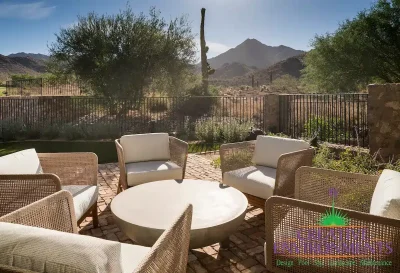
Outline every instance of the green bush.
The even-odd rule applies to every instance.
[[[115,139],[119,137],[120,135],[120,131],[119,127],[115,124],[109,123],[97,123],[95,124],[91,124],[83,126],[81,126],[81,129],[83,133],[83,137],[86,139],[92,140],[111,139]]]
[[[195,128],[195,135],[197,139],[203,141],[207,143],[210,143],[219,142],[220,138],[219,133],[219,124],[210,119],[205,119],[207,120],[200,120],[196,121]]]
[[[253,123],[246,121],[242,122],[236,119],[231,119],[227,122],[223,122],[220,126],[220,134],[223,138],[223,142],[228,143],[232,143],[237,142],[244,141],[253,125]]]
[[[73,140],[84,139],[85,137],[85,133],[81,126],[68,124],[69,125],[64,125],[62,129],[62,136],[63,136],[68,140]]]
[[[313,137],[317,131],[318,133],[318,139],[321,141],[328,141],[334,139],[344,139],[349,138],[350,132],[346,131],[343,125],[343,121],[339,119],[335,119],[329,120],[325,117],[315,116],[307,121],[304,125],[303,136],[308,137]]]
[[[61,126],[57,124],[51,124],[53,125],[46,126],[42,131],[42,137],[46,139],[55,139],[59,137],[60,137],[61,133]]]
[[[40,128],[36,127],[29,126],[25,126],[25,128],[24,135],[29,139],[37,139],[41,138],[42,134],[42,130]]]
[[[8,119],[4,119],[6,120],[0,121],[1,132],[0,130],[2,140],[5,141],[12,141],[17,139],[23,137],[25,129],[25,124],[21,121],[17,121]]]
[[[377,160],[375,156],[365,153],[359,151],[355,152],[348,149],[338,155],[331,151],[326,144],[321,145],[313,159],[313,166],[320,168],[329,169],[340,171],[356,173],[371,174],[378,174],[383,165]]]
[[[209,143],[217,142],[220,143],[228,143],[244,141],[249,132],[250,128],[254,125],[248,121],[241,121],[238,119],[229,119],[225,121],[216,122],[211,119],[204,119],[196,121],[195,130],[195,135],[197,139]]]

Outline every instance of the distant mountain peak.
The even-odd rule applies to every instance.
[[[216,69],[220,68],[227,63],[231,64],[236,62],[244,65],[248,67],[266,68],[274,64],[284,60],[291,57],[304,53],[304,51],[298,50],[288,47],[284,45],[276,46],[269,46],[262,43],[258,40],[253,38],[249,38],[234,48],[232,48],[225,52],[213,58],[210,58],[208,61],[212,68]]]

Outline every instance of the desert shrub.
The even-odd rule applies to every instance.
[[[0,134],[1,132],[1,138],[5,141],[12,141],[24,136],[25,126],[23,122],[22,121],[6,119],[1,121],[0,120],[0,125],[1,129]]]
[[[240,120],[236,119],[230,119],[230,120],[221,124],[220,125],[220,134],[222,137],[224,142],[229,143],[244,141],[247,136],[249,133],[249,131],[253,125],[253,123],[249,121],[247,121],[241,122]]]
[[[39,127],[26,126],[24,132],[24,136],[29,139],[37,139],[41,138],[42,134],[42,129],[38,128]]]
[[[195,128],[195,135],[197,139],[205,142],[208,143],[218,142],[219,139],[220,141],[219,132],[219,124],[210,119],[206,119],[204,120],[200,120],[196,121]]]
[[[195,129],[195,134],[198,140],[208,143],[218,142],[219,143],[228,143],[244,141],[249,132],[250,128],[254,125],[248,121],[242,121],[238,119],[229,119],[225,121],[221,121],[217,122],[210,119],[203,119],[196,121]]]
[[[342,126],[343,122],[342,120],[338,119],[329,120],[323,117],[315,116],[307,121],[304,125],[303,132],[303,137],[313,137],[318,131],[318,139],[321,141],[328,141],[331,139],[345,139],[349,137],[350,133]]]
[[[271,88],[275,90],[284,90],[288,91],[297,92],[299,91],[300,81],[296,78],[290,75],[288,75],[286,74],[274,80],[271,84]]]
[[[94,124],[89,124],[81,127],[82,132],[85,139],[94,140],[111,139],[115,139],[119,137],[120,135],[120,130],[118,126],[118,125],[110,123],[98,123]]]
[[[46,139],[55,139],[59,137],[60,137],[61,133],[61,129],[62,129],[60,125],[56,124],[52,124],[45,127],[42,131],[42,137]]]
[[[67,140],[71,140],[84,139],[85,137],[85,133],[81,126],[77,125],[66,124],[68,125],[64,125],[62,129],[62,136],[66,138]]]
[[[329,169],[348,172],[368,174],[378,174],[380,169],[381,164],[380,163],[375,156],[365,153],[358,151],[354,152],[349,149],[347,149],[337,155],[332,151],[329,148],[326,144],[322,144],[314,157],[313,162],[313,166],[320,168]]]

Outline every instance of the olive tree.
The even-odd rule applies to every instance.
[[[61,29],[56,36],[56,41],[50,47],[52,72],[58,74],[74,74],[78,80],[88,85],[95,95],[110,98],[122,98],[139,99],[143,97],[146,88],[156,76],[161,74],[165,75],[177,73],[181,70],[187,69],[194,60],[195,56],[195,46],[193,34],[185,16],[180,17],[167,22],[155,8],[151,8],[149,14],[134,14],[128,5],[124,10],[115,15],[99,15],[95,13],[90,13],[86,16],[78,18],[78,23],[70,27]]]

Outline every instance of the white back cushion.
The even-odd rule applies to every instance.
[[[392,170],[384,170],[379,178],[372,197],[370,209],[370,214],[392,218],[396,219],[400,219],[400,173]]]
[[[148,134],[126,135],[122,136],[120,140],[121,145],[124,151],[125,163],[140,162],[146,161],[161,160],[170,160],[169,137],[167,133],[151,133],[153,134]]]
[[[0,174],[34,174],[43,173],[42,167],[41,167],[39,159],[35,149],[28,149],[0,157]]]
[[[0,263],[37,272],[61,272],[65,273],[92,272],[121,272],[121,263],[120,259],[121,251],[121,245],[120,243],[83,235],[67,233],[51,230],[8,223],[0,223]]]
[[[259,135],[256,140],[255,151],[253,158],[254,164],[275,168],[277,168],[278,161],[279,157],[283,154],[297,151],[310,148],[310,144],[302,140],[293,139],[277,137],[269,136],[265,136]]]

